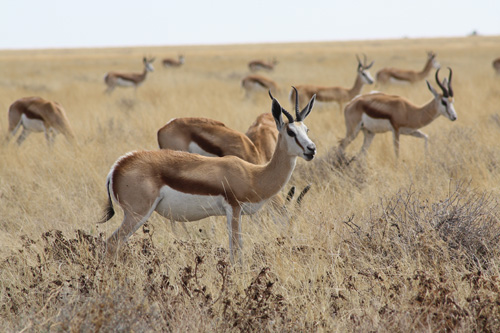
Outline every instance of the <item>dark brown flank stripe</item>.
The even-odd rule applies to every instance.
[[[220,147],[215,145],[201,136],[196,133],[192,133],[191,137],[193,141],[197,144],[204,150],[209,153],[213,154],[220,157],[224,156],[222,149]]]
[[[23,110],[23,113],[30,119],[35,119],[43,121],[43,118],[38,114],[33,112],[26,108],[26,109]]]
[[[393,122],[393,121],[390,115],[379,110],[373,107],[370,104],[362,102],[364,103],[361,103],[362,110],[363,110],[365,114],[372,118],[379,119],[386,119],[390,121],[392,127],[396,129],[397,128]]]

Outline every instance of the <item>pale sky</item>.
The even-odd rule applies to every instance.
[[[139,1],[123,0],[118,1],[94,0],[73,1],[69,0],[2,0],[0,6],[0,49],[99,47],[126,46],[152,46],[284,42],[332,41],[397,38],[440,37],[465,36],[476,30],[480,35],[500,35],[500,0],[398,0],[256,0],[252,1],[224,0],[146,0]]]

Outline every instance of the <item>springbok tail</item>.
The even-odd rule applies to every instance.
[[[111,219],[114,216],[115,212],[114,210],[110,192],[110,186],[111,178],[109,178],[107,182],[107,183],[108,202],[104,210],[104,212],[103,216],[100,221],[96,222],[100,224],[103,223],[104,223]]]

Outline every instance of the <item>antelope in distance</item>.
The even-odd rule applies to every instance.
[[[57,133],[62,133],[70,143],[74,143],[74,135],[67,118],[64,109],[59,103],[47,100],[40,97],[25,97],[17,100],[9,106],[8,115],[8,119],[9,125],[7,137],[7,143],[17,132],[22,125],[23,129],[17,140],[17,144],[21,145],[28,135],[32,132],[44,132],[48,144],[52,145]]]
[[[314,97],[301,112],[296,104],[296,120],[291,116],[270,93],[272,100],[272,112],[279,134],[274,154],[270,161],[263,165],[252,164],[234,156],[210,157],[173,150],[139,151],[130,152],[119,158],[112,167],[107,177],[108,202],[104,216],[100,222],[106,222],[114,216],[113,201],[119,204],[125,214],[122,224],[106,241],[108,256],[115,254],[120,247],[141,225],[145,223],[154,211],[169,219],[181,222],[194,221],[211,216],[226,216],[231,260],[233,264],[236,251],[242,250],[241,221],[241,214],[252,214],[261,208],[264,203],[279,192],[289,180],[299,156],[308,161],[312,160],[316,153],[316,147],[307,134],[308,129],[303,121],[311,112],[314,102]],[[287,117],[288,123],[283,120],[283,114]]]
[[[495,59],[492,64],[493,67],[496,73],[496,74],[500,75],[500,57],[496,59]]]
[[[241,85],[245,91],[245,97],[249,97],[253,91],[257,91],[259,90],[266,91],[270,91],[275,95],[278,90],[278,86],[276,82],[264,76],[255,74],[256,75],[249,75],[243,78],[241,82]]]
[[[432,68],[439,69],[441,65],[437,62],[436,57],[437,55],[433,52],[428,52],[427,56],[427,60],[422,70],[418,72],[413,70],[408,70],[393,68],[384,68],[380,70],[376,73],[376,77],[377,83],[385,84],[389,82],[406,82],[412,83],[423,80],[427,77],[430,72]]]
[[[359,155],[364,155],[376,134],[392,131],[394,148],[396,157],[399,158],[399,135],[408,135],[424,139],[426,151],[428,144],[428,135],[419,130],[421,128],[429,124],[442,114],[453,122],[458,118],[453,105],[452,71],[449,67],[449,78],[440,82],[438,75],[440,69],[436,70],[435,79],[442,92],[440,95],[427,80],[427,85],[434,97],[423,106],[416,106],[404,98],[399,96],[387,95],[383,93],[373,93],[360,96],[347,104],[344,112],[346,129],[346,137],[340,141],[339,155],[343,157],[345,149],[356,137],[361,129],[364,135],[364,141]]]
[[[293,89],[290,94],[290,99],[292,102],[295,98],[295,94],[298,93],[300,100],[308,99],[315,94],[317,102],[337,102],[341,111],[343,104],[351,100],[356,96],[359,95],[364,84],[373,84],[374,80],[368,70],[373,66],[374,62],[373,60],[369,65],[366,64],[367,59],[365,54],[363,64],[357,55],[356,57],[358,62],[356,77],[353,87],[349,89],[341,87],[330,87],[310,85],[301,85],[296,87],[297,92]]]
[[[279,63],[276,61],[278,60],[274,59],[272,61],[256,60],[250,61],[248,64],[250,71],[255,72],[260,70],[269,71],[273,71],[275,66]]]
[[[114,90],[116,86],[129,87],[134,87],[135,89],[145,81],[148,72],[153,72],[154,68],[152,64],[156,58],[149,58],[144,57],[143,59],[144,69],[142,73],[134,73],[112,72],[108,72],[105,76],[104,81],[107,86],[106,93],[110,94]]]
[[[168,58],[164,58],[162,61],[163,66],[166,67],[172,67],[176,68],[181,66],[183,65],[185,61],[185,57],[183,55],[179,55],[178,58],[179,59]]]

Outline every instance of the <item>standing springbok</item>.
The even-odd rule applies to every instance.
[[[148,72],[153,72],[154,68],[152,64],[156,58],[149,58],[144,57],[143,59],[144,69],[142,73],[132,73],[112,72],[108,72],[105,76],[104,81],[107,86],[106,93],[110,93],[114,90],[116,86],[129,87],[134,87],[135,89],[145,81]]]
[[[211,216],[226,215],[229,239],[230,257],[233,264],[236,251],[242,249],[241,228],[241,214],[252,214],[261,208],[263,204],[282,189],[291,177],[298,155],[308,161],[312,160],[316,153],[316,145],[308,138],[307,129],[303,121],[311,112],[314,102],[314,96],[301,112],[296,103],[296,120],[289,114],[270,93],[272,100],[272,113],[279,133],[275,151],[271,160],[263,165],[252,164],[234,156],[210,157],[173,150],[137,151],[129,153],[119,158],[112,167],[107,178],[108,202],[105,214],[101,222],[106,222],[114,215],[113,200],[119,204],[125,213],[122,224],[107,240],[108,255],[113,255],[118,249],[141,225],[145,223],[154,211],[172,220],[182,222],[199,220]],[[284,123],[282,113],[289,121]]]
[[[178,61],[177,59],[169,58],[164,58],[162,61],[163,66],[166,67],[179,67],[183,65],[185,61],[185,59],[183,55],[179,55],[178,57]]]
[[[442,91],[440,95],[426,80],[428,88],[434,96],[429,102],[422,106],[416,106],[402,97],[377,93],[368,94],[357,97],[347,105],[344,112],[346,128],[346,137],[340,141],[339,152],[342,157],[346,148],[362,130],[364,135],[364,141],[360,154],[364,156],[376,133],[381,133],[392,131],[395,154],[399,158],[399,135],[409,135],[424,139],[426,151],[428,143],[428,135],[418,130],[429,124],[439,116],[443,115],[452,121],[456,121],[457,117],[453,104],[453,91],[451,85],[452,71],[449,67],[449,77],[441,83],[438,77],[439,68],[436,72],[435,79]]]
[[[492,62],[492,65],[496,73],[500,75],[500,57],[496,59]]]
[[[362,63],[358,56],[356,56],[358,63],[356,74],[356,78],[353,87],[349,89],[341,87],[330,87],[310,85],[301,85],[296,87],[297,89],[300,100],[308,99],[315,94],[317,102],[338,102],[340,110],[342,110],[343,104],[351,100],[356,96],[359,95],[364,84],[373,84],[374,80],[368,70],[373,66],[374,62],[373,60],[369,65],[366,64],[367,60],[365,54],[364,58],[364,62]],[[290,100],[295,101],[295,90],[290,91]]]
[[[25,97],[17,100],[9,106],[8,115],[9,127],[6,139],[7,143],[17,132],[22,125],[23,130],[17,139],[17,144],[21,145],[22,143],[31,132],[44,132],[47,141],[50,146],[53,142],[56,134],[60,132],[64,135],[69,142],[74,142],[74,135],[67,118],[64,109],[59,103],[47,100],[40,97]]]
[[[376,77],[377,83],[385,84],[391,81],[398,82],[406,82],[413,83],[425,79],[428,75],[432,68],[439,69],[441,65],[437,62],[436,57],[437,55],[433,52],[428,52],[426,62],[424,68],[418,72],[414,70],[408,70],[393,68],[384,68],[380,70],[376,73]]]
[[[275,94],[278,90],[278,86],[275,81],[271,79],[261,75],[248,75],[241,80],[241,85],[245,91],[245,96],[248,97],[251,95],[252,91],[262,90],[263,91],[270,91]]]
[[[253,72],[255,72],[259,70],[272,71],[274,70],[274,68],[278,63],[276,59],[271,60],[273,61],[256,60],[250,61],[248,64],[249,69]]]

